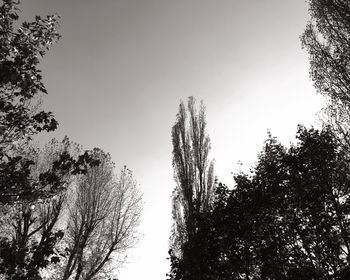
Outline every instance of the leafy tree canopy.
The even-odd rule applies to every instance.
[[[266,141],[257,163],[250,174],[235,174],[235,187],[230,189],[220,183],[216,190],[216,195],[212,211],[202,214],[195,217],[198,228],[196,237],[185,244],[184,248],[188,251],[186,259],[178,259],[172,256],[172,268],[169,279],[312,279],[349,279],[350,193],[350,169],[346,155],[329,128],[321,130],[309,129],[300,126],[297,133],[298,142],[289,148],[284,147],[274,138],[270,136]]]
[[[53,163],[52,168],[42,173],[35,181],[30,175],[30,169],[34,162],[23,154],[23,149],[27,146],[33,135],[43,131],[51,131],[56,129],[58,124],[52,113],[40,110],[40,102],[42,94],[48,93],[43,85],[41,72],[38,67],[40,60],[50,48],[60,37],[57,30],[59,17],[54,15],[43,18],[37,16],[33,22],[23,22],[16,31],[15,27],[18,23],[19,2],[11,0],[3,0],[0,9],[0,203],[11,203],[20,199],[30,200],[50,196],[58,191],[64,185],[60,178],[63,173],[85,173],[87,165],[95,165],[99,162],[92,159],[91,152],[87,151],[75,159],[64,150],[61,156]]]

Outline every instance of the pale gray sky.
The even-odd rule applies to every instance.
[[[37,15],[57,13],[62,17],[60,31],[63,37],[44,59],[42,65],[44,80],[49,93],[45,98],[44,106],[54,112],[60,125],[57,131],[48,135],[46,139],[67,135],[73,140],[82,144],[85,148],[100,147],[111,154],[118,167],[125,164],[132,170],[144,194],[145,208],[141,227],[144,237],[137,249],[130,251],[129,263],[121,270],[120,280],[148,279],[164,280],[169,267],[166,259],[171,222],[171,208],[170,195],[174,186],[171,163],[171,127],[175,121],[179,100],[191,95],[204,100],[207,108],[208,129],[212,142],[212,156],[216,161],[216,173],[221,181],[233,185],[230,172],[237,171],[237,163],[240,159],[246,168],[254,162],[269,129],[286,144],[294,137],[298,123],[311,124],[316,118],[315,113],[319,110],[322,98],[316,95],[308,76],[308,62],[306,53],[301,47],[299,38],[307,21],[307,8],[305,0],[74,0],[25,0],[21,5],[24,17],[30,19]]]

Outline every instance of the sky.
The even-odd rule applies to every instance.
[[[120,270],[120,280],[148,279],[163,280],[170,267],[167,259],[168,243],[171,225],[171,193],[174,187],[172,165],[171,128],[174,123],[180,100],[186,101],[188,96],[195,96],[198,101],[203,100],[206,106],[208,127],[212,148],[210,156],[215,159],[216,177],[227,185],[233,186],[232,172],[248,169],[256,160],[268,130],[285,144],[293,141],[298,124],[312,125],[317,119],[316,113],[323,107],[323,98],[317,95],[308,76],[309,67],[307,53],[301,48],[300,37],[308,20],[307,5],[304,0],[106,0],[100,1],[84,0],[25,0],[20,6],[22,10],[22,19],[32,20],[35,15],[59,14],[61,18],[60,32],[62,37],[44,58],[41,64],[45,84],[49,94],[44,97],[44,108],[53,111],[60,127],[54,132],[41,137],[45,140],[68,135],[70,139],[83,145],[85,149],[99,147],[110,153],[118,169],[127,164],[142,189],[145,204],[140,229],[143,236],[137,248],[129,251],[127,262]],[[237,165],[239,160],[244,166]]]

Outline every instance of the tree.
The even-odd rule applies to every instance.
[[[176,122],[172,129],[173,159],[174,177],[177,184],[173,194],[173,216],[174,224],[172,236],[172,241],[170,253],[173,264],[179,259],[187,258],[184,254],[184,245],[196,237],[197,232],[195,219],[196,215],[209,210],[213,196],[214,177],[213,172],[214,167],[213,162],[209,162],[208,156],[210,149],[210,140],[206,131],[205,108],[202,102],[198,114],[195,107],[195,98],[189,97],[187,105],[187,110],[183,102],[181,101]]]
[[[47,94],[38,65],[41,59],[49,49],[60,37],[58,31],[59,17],[55,15],[44,18],[36,16],[34,22],[23,22],[17,31],[15,27],[18,19],[19,3],[13,0],[3,0],[0,9],[0,208],[6,215],[0,216],[0,226],[2,231],[10,231],[11,235],[0,238],[0,273],[4,273],[8,279],[41,279],[40,271],[51,263],[56,263],[63,257],[56,244],[63,238],[63,231],[57,228],[66,200],[66,193],[71,185],[71,178],[78,178],[87,183],[91,175],[100,163],[100,159],[96,158],[97,150],[80,152],[77,154],[69,150],[70,141],[65,139],[63,144],[65,148],[56,147],[57,142],[51,142],[51,153],[46,153],[44,158],[38,149],[32,149],[31,144],[32,137],[37,133],[56,130],[58,124],[52,113],[40,110],[42,94]],[[78,245],[78,256],[74,256],[77,267],[75,274],[77,280],[83,273],[86,280],[94,278],[109,261],[114,253],[131,246],[135,227],[138,222],[139,214],[137,206],[139,198],[130,174],[123,170],[121,177],[113,191],[109,191],[109,205],[108,220],[104,228],[98,227],[99,235],[95,239],[103,244],[104,251],[98,251],[102,248],[87,243],[83,246]],[[82,184],[78,193],[82,195],[87,184]],[[98,211],[107,211],[99,207],[96,215],[102,216]],[[11,224],[7,225],[3,222],[7,217]],[[85,250],[87,247],[91,256],[87,257]],[[86,211],[92,210],[95,206],[88,204],[91,208]]]
[[[140,220],[141,206],[141,197],[131,172],[126,167],[122,170],[117,178],[114,174],[114,166],[109,155],[96,148],[92,151],[92,157],[101,164],[89,167],[86,174],[62,174],[60,181],[65,183],[60,192],[48,198],[32,201],[20,200],[10,205],[0,205],[2,213],[0,220],[0,258],[1,262],[0,273],[6,275],[6,279],[72,279],[95,279],[103,274],[107,275],[113,270],[110,266],[111,260],[123,262],[122,257],[126,250],[136,244],[138,238],[136,230]],[[66,136],[61,143],[53,139],[42,150],[34,148],[25,156],[35,162],[31,167],[31,176],[35,178],[44,172],[65,152],[74,158],[78,158],[81,152],[81,146],[70,141]]]
[[[0,40],[1,44],[0,59],[0,86],[1,90],[0,99],[0,105],[1,111],[0,120],[1,134],[0,143],[2,146],[7,145],[14,145],[13,140],[18,141],[44,130],[49,131],[54,130],[57,126],[57,122],[53,117],[52,113],[43,111],[37,112],[35,105],[38,101],[40,93],[47,93],[45,87],[42,82],[42,77],[38,66],[41,57],[45,55],[50,46],[54,44],[60,37],[59,33],[57,32],[58,16],[48,16],[44,19],[37,16],[34,22],[24,22],[16,32],[14,29],[14,23],[19,19],[17,7],[18,3],[12,0],[4,0],[0,8]]]
[[[297,137],[299,141],[297,145],[291,147],[285,154],[281,153],[277,158],[268,160],[269,164],[274,161],[273,168],[260,161],[253,181],[258,188],[264,186],[259,195],[263,204],[263,209],[273,209],[267,212],[270,222],[262,224],[265,229],[260,231],[270,236],[260,248],[263,272],[276,278],[279,275],[290,278],[303,276],[307,279],[328,279],[332,277],[339,277],[348,268],[348,243],[349,227],[347,199],[350,193],[348,186],[349,171],[346,153],[337,142],[333,133],[327,128],[321,131],[299,127]],[[270,263],[265,260],[276,260]],[[274,258],[266,254],[272,254]]]
[[[309,54],[310,64],[310,75],[318,92],[328,98],[328,106],[326,109],[327,117],[327,121],[331,123],[336,130],[340,140],[344,144],[349,147],[350,141],[349,135],[350,111],[350,52],[349,48],[350,44],[350,3],[346,0],[308,0],[311,19],[307,26],[302,38],[302,44],[307,50]]]
[[[18,153],[24,150],[21,148],[27,146],[33,135],[43,131],[51,131],[56,129],[58,124],[51,112],[40,111],[40,102],[42,94],[47,92],[42,82],[41,72],[38,68],[39,61],[60,37],[57,30],[59,17],[54,15],[43,18],[37,16],[33,22],[23,22],[17,32],[14,27],[18,18],[18,2],[11,0],[3,0],[0,9],[0,203],[11,203],[17,199],[35,200],[41,197],[48,197],[57,193],[64,184],[59,179],[62,174],[70,173],[74,174],[86,172],[87,165],[97,164],[90,156],[90,152],[87,151],[74,160],[69,154],[64,153],[56,160],[51,169],[44,172],[35,181],[30,176],[30,169],[35,162]]]
[[[44,130],[49,131],[54,130],[57,126],[57,122],[53,117],[52,113],[38,110],[37,104],[39,99],[39,94],[46,91],[42,81],[42,77],[38,68],[39,58],[43,56],[51,45],[60,38],[56,28],[58,23],[58,17],[54,16],[49,16],[45,19],[36,16],[35,21],[30,23],[24,22],[21,27],[16,33],[13,26],[18,19],[18,10],[16,2],[11,0],[4,0],[0,8],[0,42],[1,47],[0,52],[0,108],[1,112],[0,117],[0,176],[1,174],[0,189],[2,195],[15,189],[21,189],[27,183],[27,176],[29,172],[29,166],[33,163],[16,155],[14,151],[17,146],[23,141],[28,140],[32,135]]]
[[[72,195],[76,197],[70,202],[69,211],[68,226],[66,244],[67,242],[67,260],[63,268],[62,279],[65,280],[72,276],[77,280],[81,279],[85,280],[96,279],[95,277],[103,273],[108,272],[108,266],[112,259],[117,260],[129,248],[135,245],[137,240],[136,230],[140,220],[141,208],[141,197],[131,173],[125,166],[122,170],[118,178],[115,178],[113,170],[114,166],[109,155],[104,153],[98,149],[94,149],[95,156],[100,159],[101,164],[88,170],[87,174],[81,177]]]
[[[200,236],[188,246],[195,246],[199,252],[186,262],[181,261],[175,266],[179,271],[192,272],[175,279],[248,279],[291,279],[348,279],[350,270],[349,256],[350,212],[350,190],[349,185],[350,171],[346,153],[329,128],[320,131],[313,129],[308,130],[300,126],[297,135],[298,143],[287,149],[270,136],[267,141],[256,165],[250,175],[240,173],[235,176],[236,185],[232,190],[220,184],[216,188],[212,210],[202,214],[201,218],[197,220],[197,226]],[[198,263],[199,270],[189,264]]]
[[[58,227],[58,223],[64,206],[65,198],[65,190],[73,181],[75,176],[69,173],[62,173],[59,179],[63,185],[61,191],[48,198],[42,198],[38,200],[19,200],[10,204],[0,205],[0,208],[2,212],[0,228],[1,229],[0,256],[2,263],[0,272],[6,274],[9,279],[40,279],[40,270],[52,263],[56,263],[60,261],[59,253],[56,249],[57,242],[62,239],[64,233],[63,229]],[[61,143],[53,138],[43,149],[32,147],[25,147],[25,149],[21,154],[32,161],[30,172],[30,176],[34,181],[39,176],[52,168],[52,164],[65,152],[77,159],[81,149],[79,145],[70,141],[66,136]]]

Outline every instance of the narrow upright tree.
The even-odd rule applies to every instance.
[[[184,253],[184,244],[191,241],[196,236],[196,215],[200,213],[205,212],[209,209],[213,194],[214,178],[213,173],[214,167],[213,162],[208,159],[210,148],[210,139],[206,131],[205,108],[202,102],[198,112],[195,106],[195,99],[191,96],[188,100],[187,107],[181,101],[175,124],[172,129],[173,157],[174,176],[176,181],[176,186],[173,195],[173,215],[174,223],[171,241],[172,242],[170,251],[172,256],[181,259]]]

